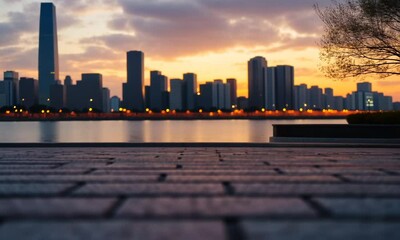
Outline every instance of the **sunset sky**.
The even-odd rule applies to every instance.
[[[239,95],[247,96],[247,61],[254,56],[264,56],[270,65],[286,64],[295,66],[295,84],[303,83],[334,88],[336,95],[342,95],[355,90],[356,81],[363,79],[351,79],[344,81],[329,80],[318,70],[320,65],[318,42],[323,32],[323,26],[313,10],[313,4],[317,3],[323,6],[330,4],[332,0],[149,0],[54,0],[57,10],[59,48],[60,58],[60,76],[62,81],[66,75],[71,75],[74,81],[79,80],[81,73],[97,72],[103,74],[103,84],[111,90],[112,95],[121,96],[121,84],[126,81],[126,50],[142,50],[145,54],[146,84],[149,84],[149,70],[159,70],[170,78],[181,78],[184,72],[193,72],[198,74],[199,83],[216,79],[237,78],[239,85]],[[37,78],[37,54],[39,23],[40,1],[30,0],[0,0],[0,71],[15,70],[22,76]],[[394,101],[400,101],[400,79],[396,78],[379,79],[365,78],[373,83],[373,89],[394,96]]]

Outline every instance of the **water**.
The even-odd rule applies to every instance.
[[[126,142],[137,143],[160,142],[231,142],[264,143],[268,142],[273,133],[272,125],[277,124],[346,124],[346,120],[197,120],[187,121],[181,121],[78,121],[56,122],[0,122],[0,142],[5,143],[33,143],[88,142]]]

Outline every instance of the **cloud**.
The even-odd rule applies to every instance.
[[[322,32],[313,9],[314,0],[293,1],[250,0],[246,1],[238,0],[156,0],[152,1],[142,0],[117,0],[124,11],[124,15],[116,15],[108,24],[109,28],[120,33],[106,34],[86,39],[82,42],[93,42],[123,51],[134,49],[141,49],[155,58],[167,59],[198,54],[206,52],[216,52],[240,46],[251,47],[261,46],[270,47],[271,51],[280,50],[284,47],[296,50],[316,46],[317,35]],[[289,31],[291,35],[282,31],[282,29]],[[319,2],[330,2],[330,0],[324,0]],[[275,48],[278,42],[279,47]]]

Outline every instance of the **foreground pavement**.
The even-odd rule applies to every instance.
[[[177,239],[204,240],[225,239],[229,240],[284,239],[400,239],[400,148],[386,148],[216,148],[54,148],[0,148],[0,239],[68,240],[73,239]]]

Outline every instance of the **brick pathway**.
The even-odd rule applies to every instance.
[[[400,239],[400,149],[379,149],[357,148],[349,149],[327,148],[1,148],[0,153],[0,240],[29,239],[39,240],[88,239],[168,239],[211,240],[218,239],[239,240],[250,239]]]

